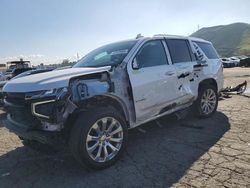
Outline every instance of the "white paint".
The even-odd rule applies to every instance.
[[[205,58],[204,61],[207,66],[198,68],[194,68],[194,65],[200,63],[195,61],[175,64],[172,63],[167,45],[164,40],[169,38],[174,39],[184,39],[188,41],[194,53],[196,53],[195,49],[191,41],[199,41],[211,43],[200,39],[185,37],[163,35],[147,38],[141,38],[124,59],[120,71],[117,67],[111,74],[111,79],[115,87],[114,93],[108,93],[113,96],[122,96],[121,101],[129,112],[129,117],[135,117],[130,123],[130,127],[132,128],[148,121],[153,120],[165,114],[168,114],[190,106],[198,96],[198,89],[199,83],[206,79],[212,78],[216,80],[218,87],[218,91],[222,90],[223,82],[223,78],[222,65],[220,59],[211,59]],[[70,79],[74,77],[96,73],[100,72],[109,71],[111,67],[107,66],[108,67],[92,68],[74,68],[59,70],[27,76],[12,80],[5,85],[3,89],[4,92],[27,92],[43,90],[47,90],[64,87],[68,87]],[[135,70],[132,67],[133,60],[136,54],[147,41],[156,39],[162,40],[165,51],[167,55],[168,63],[169,64],[142,68]],[[129,80],[132,87],[133,100],[129,100],[127,93],[127,90],[129,86]],[[128,80],[125,74],[122,74],[125,66],[130,79]],[[178,76],[184,73],[189,73],[189,75],[183,78],[178,79]],[[135,108],[130,107],[134,105]]]
[[[202,39],[192,38],[180,36],[166,35],[157,35],[151,38],[143,38],[140,44],[134,49],[133,54],[129,59],[127,68],[133,92],[134,102],[136,117],[136,121],[135,125],[131,125],[131,127],[137,126],[149,120],[161,115],[160,113],[162,109],[172,104],[178,104],[175,106],[170,108],[166,113],[170,113],[187,107],[189,102],[191,105],[198,96],[198,87],[200,82],[206,79],[212,78],[216,80],[219,92],[223,86],[223,78],[222,65],[220,59],[208,59],[201,49],[199,49],[203,55],[204,61],[207,66],[203,67],[202,66],[198,72],[193,66],[198,63],[197,61],[172,64],[168,48],[164,41],[163,42],[168,59],[169,64],[144,68],[136,70],[133,69],[133,60],[140,49],[147,41],[158,39],[183,39],[188,40],[194,53],[196,53],[192,41],[196,41],[205,42],[211,44],[211,43]],[[178,79],[178,76],[184,73],[190,73],[188,77]],[[193,77],[194,81],[190,82]],[[171,75],[167,74],[171,71]]]
[[[91,68],[72,68],[60,70],[56,70],[48,72],[37,74],[32,75],[15,79],[14,79],[10,81],[3,87],[3,91],[6,92],[29,92],[43,90],[48,90],[56,88],[68,87],[69,81],[71,78],[95,73],[102,72],[110,70],[110,66],[105,66],[107,67]]]

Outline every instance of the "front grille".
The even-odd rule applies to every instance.
[[[25,94],[23,93],[4,93],[5,99],[6,101],[12,104],[16,105],[20,106],[18,105],[24,106],[25,104]]]
[[[11,116],[12,119],[17,122],[23,124],[27,125],[27,126],[32,128],[37,125],[38,121],[32,114],[31,112],[31,108],[27,106],[19,108],[12,107],[9,107],[8,112]]]
[[[4,106],[8,114],[10,114],[10,115],[12,119],[13,120],[24,125],[29,128],[33,128],[40,124],[40,122],[36,117],[32,115],[31,108],[31,104],[25,101],[25,94],[21,93],[5,93],[5,99],[8,104]]]

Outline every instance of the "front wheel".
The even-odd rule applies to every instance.
[[[194,108],[196,115],[202,118],[206,118],[212,116],[215,112],[217,110],[218,102],[218,96],[217,91],[215,87],[211,85],[203,85],[199,90],[199,94],[197,99],[195,103],[194,104]]]
[[[125,148],[127,137],[127,126],[122,116],[115,109],[111,108],[93,108],[81,114],[76,121],[74,126],[71,131],[69,142],[69,145],[72,152],[77,161],[86,166],[91,168],[100,169],[105,168],[112,165],[118,160]]]

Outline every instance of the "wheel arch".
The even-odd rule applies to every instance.
[[[118,97],[114,95],[108,94],[106,95],[100,95],[94,96],[88,99],[79,102],[78,107],[79,107],[75,112],[70,115],[66,123],[66,128],[70,128],[70,125],[72,125],[76,119],[79,114],[87,110],[89,109],[87,108],[94,108],[95,106],[102,107],[111,106],[115,108],[116,110],[120,112],[120,113],[124,118],[124,119],[128,126],[129,128],[129,113],[125,103]]]
[[[218,92],[218,86],[217,81],[213,78],[208,78],[203,80],[199,83],[198,90],[199,91],[200,91],[201,87],[205,85],[211,85],[215,87],[217,92]]]

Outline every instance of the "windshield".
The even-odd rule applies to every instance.
[[[120,64],[132,48],[135,44],[138,41],[136,40],[130,40],[132,41],[127,41],[114,43],[103,46],[91,52],[84,57],[80,60],[78,62],[74,67],[98,67],[111,65],[115,65]]]

